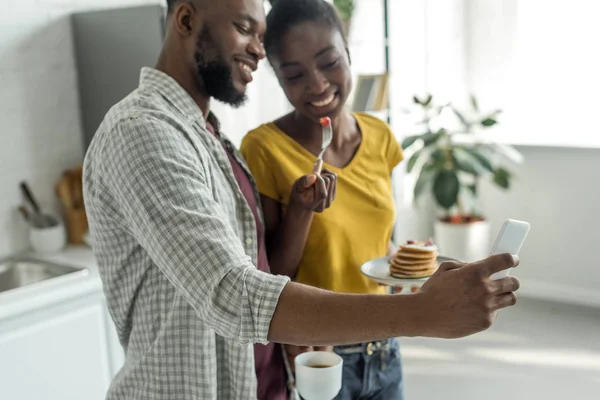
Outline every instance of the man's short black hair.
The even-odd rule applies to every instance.
[[[267,17],[267,30],[264,39],[264,46],[268,57],[275,55],[278,51],[280,40],[289,29],[301,23],[308,22],[321,22],[326,24],[331,28],[339,31],[345,42],[347,42],[341,22],[336,9],[330,4],[323,0],[270,0],[272,8]]]
[[[170,13],[174,9],[175,5],[179,0],[166,0],[167,4],[167,12]]]

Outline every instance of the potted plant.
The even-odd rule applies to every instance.
[[[478,207],[479,184],[482,179],[488,179],[496,186],[504,190],[509,190],[513,174],[505,167],[506,162],[521,163],[523,158],[514,148],[489,140],[483,131],[496,125],[501,111],[481,112],[475,97],[471,96],[468,110],[461,110],[450,103],[436,105],[431,94],[422,98],[415,96],[413,99],[420,115],[417,125],[420,129],[420,133],[404,138],[402,146],[408,155],[407,172],[417,175],[414,191],[414,201],[427,194],[432,196],[439,211],[434,224],[434,237],[441,254],[465,261],[471,261],[486,257],[489,250],[489,223]]]
[[[350,27],[353,14],[355,8],[355,4],[354,0],[333,0],[334,5],[342,22],[345,35],[349,38],[350,31]]]

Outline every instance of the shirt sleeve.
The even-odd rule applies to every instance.
[[[403,161],[404,157],[403,151],[401,146],[397,140],[395,136],[388,125],[386,123],[386,127],[388,138],[388,144],[386,152],[386,157],[390,173],[391,173],[398,164]]]
[[[269,163],[265,149],[263,140],[251,133],[244,137],[240,146],[240,150],[255,180],[259,192],[263,195],[275,200],[280,201],[281,197],[278,192],[273,167],[273,163]]]
[[[122,213],[131,232],[166,277],[203,320],[221,336],[237,340],[241,343],[266,343],[271,321],[282,290],[289,279],[264,273],[256,269],[246,254],[240,239],[227,221],[224,209],[213,199],[210,180],[205,176],[202,159],[181,132],[165,123],[144,116],[120,122],[110,134],[103,151],[101,162],[101,179],[116,201],[116,206]]]

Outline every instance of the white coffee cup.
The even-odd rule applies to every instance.
[[[333,400],[342,388],[342,379],[343,361],[340,356],[332,352],[315,351],[303,353],[295,357],[295,369],[296,387],[301,397],[306,400]]]

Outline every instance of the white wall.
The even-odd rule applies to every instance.
[[[515,273],[523,280],[522,293],[533,296],[600,306],[600,270],[596,255],[600,246],[600,207],[598,199],[600,195],[600,149],[578,149],[551,147],[519,147],[526,159],[525,164],[516,169],[517,178],[511,191],[504,193],[488,186],[483,189],[482,204],[492,223],[492,232],[496,232],[505,218],[527,219],[532,225],[530,233],[521,253],[521,265]]]
[[[600,150],[559,147],[530,147],[518,147],[525,157],[525,163],[514,170],[517,176],[511,191],[504,193],[489,185],[482,187],[481,205],[492,224],[493,237],[506,217],[531,221],[532,229],[521,255],[522,266],[515,272],[524,282],[520,294],[590,305],[600,306],[600,269],[595,261],[595,250],[600,242],[600,209],[595,198],[599,193],[600,171]],[[498,88],[505,76],[498,76],[502,63],[511,64],[508,58],[515,38],[509,34],[511,26],[517,26],[510,17],[514,13],[516,1],[496,2],[492,0],[446,0],[425,0],[421,2],[398,2],[391,0],[392,84],[391,88],[394,126],[400,137],[410,132],[410,124],[399,112],[400,108],[409,105],[412,94],[429,90],[459,97],[471,88],[480,88],[488,94]],[[432,234],[432,214],[426,207],[420,212],[411,207],[412,177],[400,172],[399,177],[399,214],[397,234],[399,239],[418,238]],[[473,26],[467,23],[470,12],[486,20],[477,33],[472,32]],[[551,136],[569,137],[569,132],[551,128],[542,132]],[[485,37],[485,29],[506,32],[502,38],[490,35]],[[509,95],[493,99],[499,102],[509,103]],[[544,114],[544,118],[551,120],[553,114]],[[449,19],[440,18],[442,11]],[[462,83],[454,86],[454,80]],[[488,11],[493,5],[495,12]]]
[[[161,3],[157,0],[21,0],[2,2],[0,17],[0,203],[0,256],[22,249],[27,245],[25,226],[15,210],[22,200],[18,185],[21,180],[28,180],[40,203],[51,208],[57,206],[54,194],[54,185],[64,170],[80,163],[83,159],[75,64],[73,54],[70,25],[66,15],[76,10],[137,4]]]
[[[220,121],[222,130],[231,140],[237,146],[239,146],[244,135],[250,130],[255,128],[263,123],[271,121],[288,112],[291,107],[279,85],[274,73],[266,60],[259,63],[258,71],[253,76],[254,80],[248,87],[248,101],[243,107],[236,109],[222,103],[213,100],[211,108]]]
[[[78,106],[77,81],[70,26],[68,16],[71,12],[91,9],[121,7],[146,4],[164,4],[164,0],[20,0],[2,2],[0,17],[0,257],[28,247],[26,227],[16,210],[22,199],[18,186],[21,180],[27,180],[42,206],[60,211],[53,187],[64,170],[75,166],[83,161],[82,138]],[[225,132],[237,144],[248,130],[285,112],[287,103],[269,67],[265,62],[260,65],[255,81],[249,88],[249,103],[238,111],[214,102],[214,110],[222,121]]]

